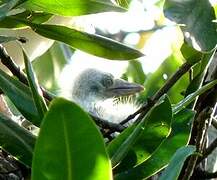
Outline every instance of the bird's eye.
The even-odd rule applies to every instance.
[[[99,87],[97,86],[91,86],[90,88],[92,92],[98,92],[99,91]]]
[[[107,76],[103,78],[101,82],[104,87],[109,87],[113,85],[113,79],[111,77]]]

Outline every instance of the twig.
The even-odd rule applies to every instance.
[[[125,128],[125,127],[119,124],[113,123],[102,119],[93,115],[91,115],[92,119],[94,119],[95,123],[99,126],[104,129],[108,129],[115,132],[122,132]]]
[[[209,145],[210,146],[203,151],[203,155],[200,159],[199,157],[198,160],[197,164],[198,164],[208,157],[217,147],[217,138]]]
[[[0,57],[2,64],[3,64],[10,70],[12,74],[18,78],[21,82],[27,85],[28,85],[28,81],[25,75],[20,69],[19,67],[8,54],[6,51],[6,50],[0,43]],[[52,98],[41,86],[41,88],[43,95],[47,100],[51,101],[52,99]]]
[[[168,92],[168,91],[182,76],[184,74],[190,70],[193,65],[194,64],[190,64],[187,62],[183,64],[182,65],[166,82],[163,87],[158,90],[142,107],[133,114],[129,116],[119,124],[123,124],[122,125],[126,123],[137,116],[139,114],[141,115],[139,116],[138,119],[139,122],[150,109],[159,99],[161,96]]]
[[[200,112],[196,119],[197,122],[199,123],[197,129],[198,127],[198,133],[196,139],[196,152],[198,152],[198,154],[202,154],[202,150],[204,142],[204,139],[206,136],[208,126],[207,119],[211,116],[211,112],[212,110],[208,107],[204,109]],[[198,155],[195,154],[191,156],[188,162],[187,167],[185,171],[184,176],[183,175],[182,180],[189,180],[193,174],[194,170],[195,167],[198,159]]]
[[[205,93],[199,96],[199,97],[194,108],[196,111],[197,112],[196,121],[193,122],[193,127],[191,133],[191,137],[189,145],[190,144],[196,144],[197,152],[203,153],[203,149],[204,139],[207,137],[205,136],[204,136],[200,138],[198,137],[201,136],[201,131],[204,131],[204,129],[200,129],[198,128],[200,123],[201,122],[197,120],[199,116],[197,115],[203,112],[207,107],[214,108],[213,112],[215,112],[217,96],[216,92],[217,90],[217,86],[214,86],[214,87]],[[185,168],[185,172],[183,176],[181,175],[183,180],[187,180],[190,179],[195,169],[198,157],[196,156],[191,156],[189,161],[186,162],[186,166],[184,166],[183,171]],[[204,77],[204,85],[205,81],[211,81],[217,79],[217,66],[215,66],[214,69],[211,74],[210,79],[205,79]],[[208,125],[206,128],[204,125],[204,127],[207,132],[208,127],[211,123],[212,119],[212,115],[210,114],[211,115],[209,119]],[[198,144],[200,145],[201,143],[201,146],[198,146]],[[196,138],[196,142],[195,140]],[[187,169],[186,167],[187,165]]]
[[[215,117],[213,117],[212,122],[212,124],[217,131],[217,121]]]

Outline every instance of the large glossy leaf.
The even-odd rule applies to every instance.
[[[191,127],[190,126],[190,122],[195,114],[192,111],[188,110],[184,110],[177,114],[173,117],[171,134],[169,136],[152,155],[151,157],[144,162],[135,167],[117,174],[116,174],[114,179],[119,180],[146,179],[159,171],[168,164],[171,158],[178,148],[185,146],[188,142]]]
[[[142,121],[138,124],[132,132],[126,137],[125,131],[123,136],[127,138],[125,139],[120,136],[120,140],[118,136],[108,147],[108,149],[113,164],[116,165],[123,159],[121,163],[121,167],[117,169],[122,169],[123,166],[124,169],[135,166],[140,163],[141,163],[150,156],[151,153],[159,146],[163,139],[167,137],[170,131],[170,127],[172,115],[172,111],[171,106],[169,100],[165,95],[164,100],[160,100],[159,104],[152,108]],[[156,142],[147,144],[150,139]],[[159,114],[163,114],[160,116],[159,118]],[[123,158],[126,156],[125,160]]]
[[[53,14],[67,16],[74,16],[90,14],[104,12],[111,11],[115,11],[122,12],[125,10],[120,7],[114,4],[109,0],[60,0],[56,1],[46,0],[24,0],[26,1],[22,6],[29,10],[34,11],[41,11]]]
[[[81,108],[72,102],[59,98],[51,102],[50,108],[43,121],[37,142],[36,143],[33,162],[32,180],[59,179],[70,180],[74,179],[79,180],[101,180],[103,179],[108,180],[112,178],[111,165],[105,149],[104,141],[99,131],[92,120],[90,118]]]
[[[31,92],[29,88],[25,85],[19,81],[11,77],[4,72],[5,71],[0,70],[0,88],[4,93],[4,94],[8,96],[9,98],[13,103],[16,107],[24,116],[26,118],[34,124],[38,126],[40,125],[41,120],[38,113],[33,101]]]
[[[172,158],[169,164],[169,165],[163,172],[159,179],[160,180],[177,180],[178,178],[184,163],[187,157],[193,154],[196,150],[195,146],[188,145],[190,146],[185,146],[178,149]]]
[[[32,93],[32,96],[37,110],[39,115],[39,118],[43,118],[45,113],[47,112],[47,106],[45,100],[44,100],[42,92],[38,83],[38,81],[36,77],[32,66],[30,61],[27,56],[24,50],[23,49],[23,53],[25,68],[26,72],[29,86]]]
[[[213,49],[216,45],[217,41],[217,37],[216,26],[214,22],[211,21],[215,20],[215,14],[213,8],[208,0],[184,0],[186,1],[180,0],[166,0],[164,6],[164,13],[166,17],[173,21],[174,21],[179,24],[182,24],[181,28],[183,32],[186,42],[196,49],[200,51],[209,51]]]
[[[15,157],[20,161],[26,165],[30,167],[31,167],[33,152],[34,146],[36,139],[36,137],[34,136],[28,131],[21,127],[16,123],[12,120],[8,118],[1,114],[0,115],[0,147],[1,147]]]
[[[46,13],[36,12],[24,11],[24,12],[14,15],[10,16],[6,16],[4,19],[0,20],[0,28],[22,28],[26,26],[26,24],[20,22],[12,18],[14,17],[19,18],[24,20],[27,19],[29,19],[27,20],[36,23],[40,23],[38,24],[45,22],[50,19],[52,15]]]
[[[63,26],[55,25],[37,24],[31,23],[26,21],[18,20],[28,25],[37,33],[45,37],[66,43],[74,48],[79,49],[88,53],[105,58],[117,60],[128,60],[137,58],[143,56],[141,52],[137,50],[122,44],[118,42],[98,35],[90,34],[73,29]]]
[[[137,124],[132,124],[131,126],[127,128],[113,140],[109,143],[107,147],[107,151],[110,157],[110,158],[115,154],[117,150],[120,146],[122,144],[123,144],[133,131],[135,129],[136,125]]]
[[[168,135],[169,135],[170,131],[170,127],[172,118],[172,109],[168,97],[164,96],[166,98],[153,108],[145,118],[143,123],[142,130],[139,135],[134,142],[129,151],[126,157],[121,161],[120,165],[116,168],[115,167],[115,172],[119,172],[134,167],[139,164],[143,162],[148,158],[151,156],[151,155]],[[127,142],[127,138],[132,136],[132,132],[131,134],[127,134],[123,135],[120,135],[120,140],[118,136],[113,142],[112,141],[108,147],[108,152],[111,153],[115,150],[117,151],[117,146],[121,147],[121,141],[125,135],[126,139]],[[126,136],[127,135],[129,136],[127,137]]]

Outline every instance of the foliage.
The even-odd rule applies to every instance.
[[[0,111],[0,147],[9,153],[24,165],[32,169],[31,178],[35,180],[52,179],[133,179],[146,179],[156,174],[167,166],[159,179],[178,179],[186,159],[198,150],[197,146],[189,145],[189,140],[192,135],[191,130],[198,113],[193,106],[197,101],[197,97],[217,86],[217,79],[204,85],[205,75],[214,55],[217,38],[214,9],[208,0],[190,0],[186,1],[174,0],[157,1],[158,6],[163,5],[164,18],[172,20],[181,30],[184,39],[181,48],[177,48],[164,61],[155,72],[147,74],[143,69],[142,64],[138,59],[143,56],[142,52],[134,47],[141,47],[141,43],[133,47],[103,36],[85,32],[75,27],[68,27],[67,22],[63,25],[56,23],[50,23],[52,18],[57,16],[80,16],[112,11],[119,12],[126,12],[132,0],[116,0],[116,4],[108,0],[76,0],[72,1],[62,0],[57,1],[41,0],[9,0],[0,2],[0,43],[23,42],[26,38],[1,34],[1,28],[7,28],[14,31],[27,28],[31,28],[35,33],[52,40],[52,46],[45,49],[44,53],[31,62],[24,47],[23,51],[23,59],[25,66],[25,82],[21,81],[19,72],[13,72],[14,68],[19,71],[18,67],[11,62],[10,54],[7,54],[1,46],[0,51],[0,58],[13,74],[13,77],[4,70],[0,70],[0,89],[10,100],[24,118],[41,130],[37,137],[13,120],[14,116],[7,117]],[[88,114],[75,103],[52,95],[50,99],[50,91],[57,95],[58,87],[57,79],[61,71],[68,62],[67,51],[71,56],[77,49],[105,59],[130,61],[123,77],[144,85],[145,91],[140,94],[138,101],[143,104],[138,119],[127,127],[119,134],[112,134],[114,139],[110,142],[106,142],[94,121]],[[147,32],[148,36],[152,35],[163,22],[158,21],[157,28]],[[112,129],[101,129],[104,135]],[[145,32],[141,32],[140,39],[144,38]],[[159,92],[163,92],[159,97],[155,97]],[[189,67],[184,72],[183,67]],[[7,108],[12,109],[9,103]],[[46,87],[45,91],[41,86]]]
[[[51,103],[49,111],[44,118],[44,120],[41,126],[41,131],[36,144],[34,153],[32,179],[46,179],[48,175],[52,179],[96,179],[111,179],[111,166],[102,137],[99,131],[88,115],[77,105],[66,100],[57,98]],[[75,128],[80,130],[78,131],[70,131]],[[88,154],[86,151],[88,148]],[[84,172],[83,169],[87,169]],[[64,109],[64,112],[61,110]]]

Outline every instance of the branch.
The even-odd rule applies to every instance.
[[[212,122],[213,127],[217,130],[217,122],[216,117],[213,117]]]
[[[6,51],[6,50],[0,43],[0,57],[2,64],[6,66],[11,72],[14,76],[15,76],[23,83],[27,85],[28,85],[28,81],[24,73],[21,71],[19,67],[8,54]],[[44,97],[51,102],[52,98],[48,92],[47,92],[41,87],[42,92]]]
[[[163,87],[162,87],[149,99],[148,100],[142,107],[133,114],[129,116],[119,124],[124,124],[136,117],[139,113],[140,115],[137,121],[140,121],[151,108],[160,98],[163,95],[168,92],[168,91],[183,75],[190,70],[193,65],[194,64],[190,64],[187,62],[185,62],[166,82]]]
[[[122,132],[125,128],[125,127],[119,124],[113,123],[100,118],[93,115],[91,115],[92,119],[94,120],[97,125],[104,129],[109,129],[110,131],[117,132]]]
[[[217,137],[210,145],[210,146],[203,151],[203,155],[200,159],[199,157],[198,160],[197,164],[198,164],[208,157],[217,147]]]
[[[214,108],[213,112],[215,112],[217,97],[216,90],[217,92],[217,86],[214,86],[213,88],[201,95],[199,97],[196,102],[195,108],[194,109],[197,113],[196,118],[193,123],[193,125],[191,133],[190,144],[196,145],[197,151],[198,152],[202,154],[203,152],[205,139],[207,135],[208,127],[211,124],[212,120],[212,115],[210,114],[209,120],[207,124],[208,125],[204,124],[203,128],[201,125],[202,118],[201,120],[200,114],[204,112],[207,108],[208,106],[210,109]],[[198,158],[198,156],[191,156],[189,161],[186,162],[186,166],[185,166],[184,166],[183,170],[187,166],[185,170],[184,176],[180,175],[180,177],[184,177],[181,179],[186,180],[190,179],[195,169]],[[214,69],[211,73],[210,79],[205,79],[204,77],[203,84],[204,85],[205,84],[205,80],[207,81],[211,81],[217,79],[217,67],[215,64]]]
[[[206,135],[208,127],[207,119],[211,116],[212,110],[212,109],[208,107],[204,109],[200,112],[196,119],[197,122],[199,123],[197,128],[198,133],[196,139],[196,152],[198,152],[198,154],[195,154],[191,156],[188,162],[187,167],[185,171],[184,176],[183,175],[182,180],[189,180],[193,174],[194,170],[195,167],[198,159],[198,155],[201,154],[202,154],[203,144],[204,146],[204,140],[206,137]]]

